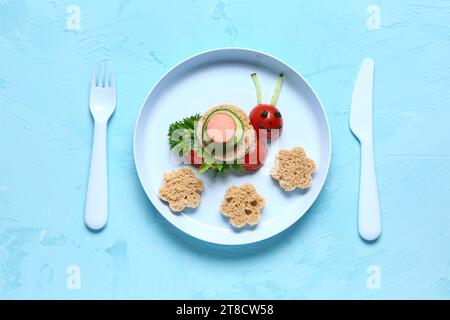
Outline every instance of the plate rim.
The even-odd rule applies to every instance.
[[[310,209],[320,196],[327,180],[331,163],[332,151],[331,129],[326,111],[320,98],[314,89],[306,79],[293,67],[285,61],[265,52],[254,49],[242,47],[219,47],[198,52],[182,60],[162,74],[149,91],[142,103],[138,113],[134,129],[133,140],[133,156],[137,175],[142,188],[150,202],[160,215],[171,225],[181,232],[195,239],[208,243],[226,246],[238,246],[247,245],[263,241],[268,240],[282,233],[297,223]],[[137,136],[138,126],[147,101],[162,80],[177,68],[191,60],[203,55],[213,54],[222,51],[244,51],[265,56],[285,65],[285,66],[293,71],[296,75],[300,77],[309,88],[319,104],[324,117],[328,133],[328,139],[329,143],[327,163],[325,170],[325,177],[319,191],[313,200],[306,209],[304,213],[287,225],[284,229],[268,233],[263,237],[259,239],[252,239],[249,241],[243,241],[238,243],[232,242],[225,242],[215,241],[201,237],[196,234],[192,234],[180,228],[161,213],[157,206],[153,203],[152,198],[144,185],[140,172],[140,168],[138,164],[136,152]]]

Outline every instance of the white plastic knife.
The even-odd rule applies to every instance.
[[[373,124],[372,105],[373,93],[374,61],[371,59],[365,59],[362,64],[354,87],[350,112],[350,128],[353,133],[360,142],[361,154],[360,188],[359,197],[358,227],[360,236],[367,241],[372,241],[377,239],[381,233],[381,217],[378,191],[376,179],[373,140]]]

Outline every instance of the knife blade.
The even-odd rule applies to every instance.
[[[372,139],[372,107],[373,87],[374,65],[374,61],[371,59],[365,59],[362,64],[354,87],[351,103],[350,112],[350,127],[352,131],[358,139]]]
[[[360,188],[358,210],[358,228],[360,236],[367,241],[372,241],[377,239],[381,233],[381,216],[378,191],[376,179],[373,138],[373,96],[374,62],[372,59],[365,59],[362,64],[355,83],[350,109],[350,128],[353,133],[360,143],[361,151]]]

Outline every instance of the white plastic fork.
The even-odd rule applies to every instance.
[[[115,82],[112,65],[104,64],[98,66],[98,72],[94,69],[91,82],[89,104],[91,113],[94,120],[94,130],[90,168],[85,209],[85,223],[91,229],[96,230],[100,230],[106,225],[108,217],[108,189],[107,166],[107,124],[109,119],[115,110],[116,102],[116,95]]]

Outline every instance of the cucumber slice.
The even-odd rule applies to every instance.
[[[262,94],[261,85],[256,73],[252,73],[251,76],[253,80],[256,89],[257,97],[257,103],[258,105],[262,103]]]
[[[273,95],[271,99],[271,105],[275,106],[277,103],[281,88],[283,80],[283,74],[280,74],[277,79],[277,81],[275,89]]]
[[[243,124],[241,120],[236,114],[231,111],[227,109],[218,109],[211,113],[206,119],[203,125],[202,130],[202,138],[205,143],[208,144],[212,142],[207,133],[206,130],[208,122],[211,118],[213,116],[219,113],[224,113],[232,117],[232,118],[235,122],[236,126],[234,135],[233,136],[230,140],[231,141],[232,139],[233,143],[233,147],[237,145],[241,140],[243,136],[244,132],[243,128]]]

